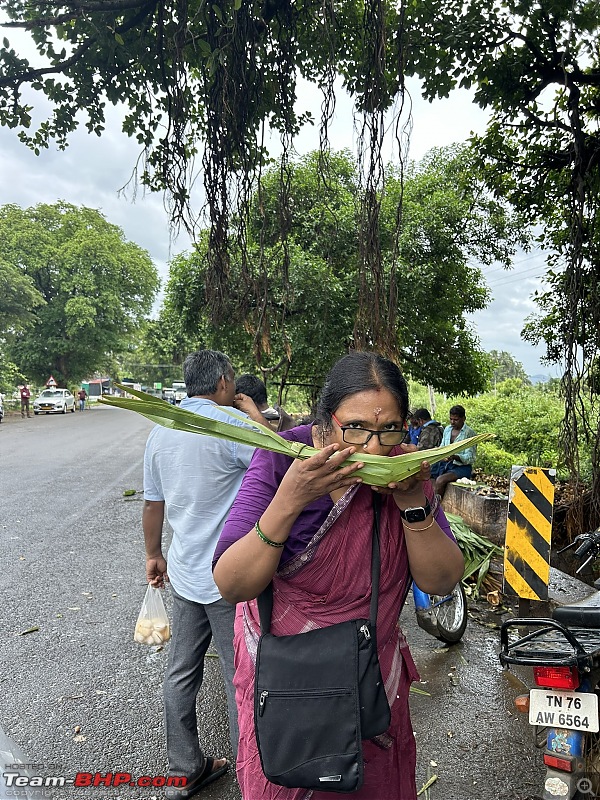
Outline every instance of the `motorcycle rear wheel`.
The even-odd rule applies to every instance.
[[[436,595],[430,595],[432,605],[441,603],[433,609],[435,615],[437,628],[437,638],[447,643],[452,644],[458,642],[462,637],[465,631],[467,623],[467,604],[465,591],[460,581],[451,592],[451,598],[445,602],[441,602],[445,597]]]
[[[579,783],[583,791],[579,791],[574,795],[574,800],[593,800],[600,797],[600,733],[591,733],[586,735],[586,739],[584,747],[585,777],[585,787],[583,781]]]

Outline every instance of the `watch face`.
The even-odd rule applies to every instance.
[[[427,516],[428,512],[425,508],[421,507],[416,507],[412,508],[405,509],[404,516],[406,522],[411,523],[421,522],[425,521]]]

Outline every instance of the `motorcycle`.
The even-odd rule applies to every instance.
[[[448,644],[454,644],[462,638],[467,625],[467,604],[466,595],[461,581],[459,581],[450,593],[444,596],[425,593],[413,582],[412,587],[413,598],[418,626],[426,632],[436,638]],[[451,531],[451,538],[456,542],[456,536]]]
[[[528,712],[529,722],[533,727],[535,745],[543,751],[543,759],[546,769],[542,798],[546,800],[590,800],[600,797],[600,744],[598,702],[600,691],[600,591],[595,591],[581,601],[554,609],[551,618],[516,618],[504,623],[501,628],[500,663],[507,669],[514,665],[532,667],[535,686],[529,694],[518,697],[515,702],[518,711]],[[586,559],[577,570],[576,574],[600,556],[600,528],[577,536],[573,542],[559,552],[574,548],[576,557]],[[600,578],[593,586],[600,590]]]
[[[464,589],[460,581],[454,588],[450,594],[443,596],[428,594],[422,591],[413,583],[412,589],[417,621],[419,626],[429,634],[448,644],[454,644],[461,639],[465,631],[467,623],[467,603]]]

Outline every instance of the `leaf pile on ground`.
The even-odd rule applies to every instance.
[[[463,583],[470,596],[475,598],[499,590],[501,585],[501,573],[498,579],[496,566],[492,567],[492,559],[501,555],[502,550],[488,539],[474,532],[459,515],[444,512],[452,531],[463,554],[465,561],[465,570],[463,576]]]

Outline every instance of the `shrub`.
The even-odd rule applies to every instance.
[[[486,442],[478,446],[477,452],[476,467],[488,475],[495,475],[505,477],[510,477],[512,466],[523,464],[524,460],[512,453],[508,452],[493,442]]]

